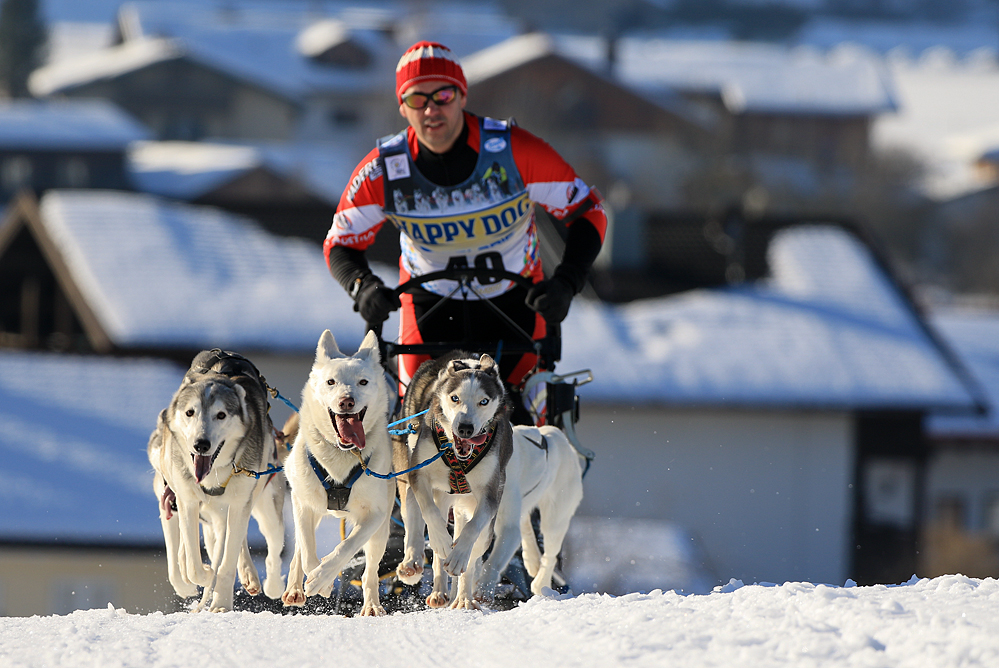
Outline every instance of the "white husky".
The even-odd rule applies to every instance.
[[[326,329],[319,340],[314,364],[302,394],[298,432],[286,468],[291,487],[295,524],[295,548],[283,601],[288,606],[303,605],[307,596],[318,594],[329,597],[336,577],[352,557],[363,548],[367,563],[362,577],[363,605],[360,615],[384,615],[378,596],[378,567],[387,543],[394,492],[393,481],[363,474],[363,467],[384,475],[391,471],[392,454],[386,420],[392,407],[389,385],[381,365],[377,338],[372,331],[367,334],[355,356],[341,354],[330,331]],[[344,540],[320,562],[317,555],[315,532],[321,519],[329,515],[346,519],[352,527]]]
[[[408,474],[408,483],[418,504],[405,503],[403,509],[406,532],[406,553],[398,572],[405,582],[422,572],[423,530],[425,525],[433,552],[434,585],[426,601],[430,607],[442,607],[449,602],[446,573],[459,578],[451,608],[479,608],[473,597],[478,561],[488,547],[491,536],[489,529],[495,517],[503,493],[506,468],[512,452],[512,428],[507,416],[504,390],[497,365],[487,354],[472,360],[467,353],[456,351],[447,356],[426,362],[417,370],[408,389],[404,412],[414,406],[408,395],[414,391],[429,396],[429,411],[421,420],[418,432],[409,437],[409,467],[415,466],[430,459],[440,451],[445,452],[441,458]],[[449,510],[453,510],[455,535],[452,543],[445,520]]]
[[[271,423],[267,413],[266,385],[254,366],[243,357],[216,349],[199,353],[170,404],[159,416],[157,427],[150,437],[147,453],[155,470],[154,491],[160,500],[160,515],[166,546],[169,579],[178,595],[185,597],[196,596],[198,584],[205,589],[197,609],[220,611],[232,609],[234,581],[238,565],[240,579],[250,595],[260,593],[260,582],[246,543],[248,521],[252,512],[267,542],[267,575],[263,589],[269,597],[278,598],[284,585],[281,575],[281,555],[284,539],[283,506],[286,484],[281,472],[258,477],[242,474],[263,472],[280,465]],[[205,541],[212,567],[202,563],[199,535],[199,520],[205,523]]]
[[[531,591],[537,596],[550,585],[553,572],[571,519],[583,497],[582,478],[584,459],[573,447],[564,433],[554,426],[531,427],[518,425],[513,428],[514,450],[507,468],[507,483],[497,514],[494,545],[479,581],[479,589],[483,597],[489,598],[516,549],[518,541],[522,543],[522,554],[525,567],[532,578]],[[536,507],[540,512],[540,526],[545,551],[541,554],[531,521],[531,513]]]

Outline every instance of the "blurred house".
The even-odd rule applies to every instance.
[[[557,38],[539,33],[518,36],[464,58],[463,65],[469,85],[468,110],[493,117],[514,117],[518,124],[552,144],[586,181],[606,190],[623,181],[645,209],[654,206],[683,207],[683,185],[701,160],[700,155],[709,150],[716,125],[677,96],[650,97],[581,60]]]
[[[992,111],[999,102],[999,67],[994,52],[975,51],[959,56],[949,49],[932,48],[915,55],[897,52],[886,59],[899,102],[899,112],[881,117],[874,126],[873,141],[879,151],[905,154],[921,165],[922,173],[915,187],[928,204],[929,213],[925,225],[911,225],[900,233],[916,237],[911,244],[917,249],[919,277],[923,282],[966,293],[999,291],[999,273],[993,260],[999,248],[996,220],[997,188],[999,182],[993,150],[999,145],[999,126]]]
[[[580,388],[582,406],[578,434],[598,454],[585,482],[582,516],[667,520],[690,531],[702,548],[705,568],[724,579],[779,582],[794,579],[840,584],[848,577],[863,583],[903,581],[917,571],[930,446],[923,421],[931,413],[971,413],[989,405],[962,365],[953,358],[876,253],[857,233],[837,223],[774,225],[759,247],[765,256],[766,272],[738,284],[692,289],[666,297],[619,305],[575,303],[562,331],[586,333],[565,341],[560,371],[592,368],[594,381]]]
[[[928,474],[926,506],[927,522],[922,542],[920,574],[926,576],[958,572],[974,577],[999,577],[999,431],[999,414],[994,408],[999,405],[999,311],[987,308],[950,306],[934,309],[932,323],[951,344],[959,357],[985,392],[992,409],[985,415],[963,416],[933,416],[926,427],[933,447]]]
[[[355,4],[291,1],[283,2],[226,3],[142,2],[124,3],[118,11],[116,43],[69,59],[55,60],[32,74],[31,91],[39,97],[99,97],[117,102],[147,124],[159,140],[231,139],[244,141],[333,142],[356,162],[370,149],[375,138],[395,131],[401,124],[393,92],[395,64],[405,48],[418,39],[437,39],[451,44],[459,56],[517,33],[518,25],[489,4],[430,3],[413,6],[374,2]]]
[[[880,59],[866,52],[841,49],[825,53],[766,44],[728,41],[686,41],[631,37],[613,39],[562,36],[553,40],[557,52],[624,88],[687,119],[707,133],[712,141],[695,143],[697,162],[685,168],[676,154],[660,154],[658,162],[636,159],[635,154],[607,155],[610,178],[621,180],[646,209],[705,210],[707,201],[736,202],[753,186],[772,191],[771,200],[783,193],[815,197],[826,191],[845,192],[854,185],[851,179],[870,154],[870,127],[876,118],[897,108],[889,77]],[[575,97],[577,106],[613,109],[620,98],[605,91],[588,91]],[[651,124],[626,106],[617,121],[650,136]],[[698,138],[690,127],[674,127],[688,142]],[[686,172],[680,188],[674,186],[673,173],[679,169]],[[486,53],[500,55],[499,47],[474,57],[489,62]],[[520,37],[510,42],[507,54],[527,50],[512,47]],[[565,90],[556,100],[568,100]],[[603,186],[609,192],[614,181]]]
[[[31,75],[31,91],[40,97],[102,98],[116,102],[151,128],[156,138],[166,140],[230,139],[258,141],[342,141],[385,134],[392,112],[392,75],[399,52],[390,39],[391,14],[374,9],[340,17],[275,3],[252,4],[244,10],[226,3],[125,3],[118,12],[118,43],[71,59],[52,62]]]
[[[0,204],[8,202],[22,189],[40,191],[52,188],[97,188],[132,189],[127,167],[126,150],[131,142],[149,138],[149,132],[133,118],[111,103],[99,100],[57,101],[11,100],[0,102]]]
[[[182,377],[183,368],[162,360],[59,355],[0,350],[0,448],[6,455],[0,482],[0,615],[20,616],[66,614],[78,609],[103,608],[109,603],[132,612],[176,611],[179,603],[168,582],[162,535],[145,446],[159,410],[166,406]]]
[[[306,238],[316,242],[323,240],[330,226],[343,184],[347,182],[354,166],[336,152],[297,145],[277,144],[248,144],[168,141],[164,142],[149,141],[130,144],[128,155],[128,166],[131,179],[137,190],[176,200],[217,207],[253,218],[273,234]]]

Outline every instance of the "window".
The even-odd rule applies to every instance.
[[[81,157],[73,157],[60,161],[58,168],[58,183],[60,187],[79,188],[87,187],[89,184],[89,169],[87,164]]]
[[[31,160],[25,156],[18,155],[4,159],[0,172],[0,180],[4,191],[12,192],[29,185],[31,181],[33,172],[33,166]]]

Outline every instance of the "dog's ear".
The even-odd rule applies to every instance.
[[[240,383],[233,383],[237,396],[238,394],[242,420],[245,424],[249,422],[248,415],[248,410],[246,392],[245,388]]]
[[[453,375],[460,371],[470,369],[469,365],[463,360],[456,360],[458,359],[449,361],[446,369],[448,374]]]
[[[484,372],[493,375],[499,375],[498,367],[493,359],[487,354],[482,354],[479,361],[479,369]]]
[[[334,358],[339,358],[344,356],[340,351],[334,338],[331,332],[327,328],[321,335],[317,346],[316,357],[318,361],[327,361]]]
[[[367,357],[374,360],[375,364],[380,364],[380,354],[378,337],[373,330],[369,330],[365,336],[358,350],[358,357]]]

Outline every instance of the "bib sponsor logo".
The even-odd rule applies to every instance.
[[[394,225],[405,235],[420,245],[436,247],[461,248],[484,247],[500,237],[505,237],[509,232],[530,219],[531,203],[525,194],[517,198],[490,209],[472,213],[466,216],[420,218],[387,212]]]
[[[356,195],[358,190],[366,177],[373,181],[382,174],[378,162],[377,157],[364,165],[358,172],[349,185],[347,196],[348,201],[353,201]]]
[[[483,120],[483,126],[485,130],[498,131],[502,131],[508,129],[508,122],[505,120],[501,120],[485,117]]]
[[[507,144],[504,138],[495,137],[487,140],[483,146],[486,151],[492,153],[498,153],[506,148]]]
[[[408,155],[393,155],[385,158],[386,172],[388,180],[391,181],[410,177],[410,169]]]

